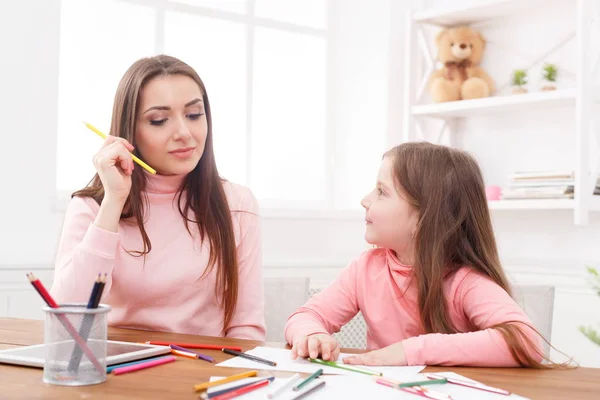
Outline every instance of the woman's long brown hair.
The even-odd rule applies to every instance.
[[[211,272],[213,268],[217,267],[216,294],[224,310],[223,325],[223,334],[225,334],[235,311],[238,293],[238,261],[231,213],[215,161],[214,153],[211,115],[209,101],[204,84],[196,72],[188,65],[174,57],[161,55],[138,60],[127,70],[120,82],[115,95],[111,124],[110,134],[127,140],[136,147],[136,124],[141,91],[145,84],[157,76],[182,75],[194,80],[202,92],[208,130],[203,154],[198,164],[185,178],[177,193],[180,214],[185,221],[187,229],[191,233],[189,222],[197,224],[201,242],[208,238],[211,251],[208,266],[201,277]],[[145,192],[146,178],[142,168],[134,168],[132,178],[132,186],[121,217],[134,223],[139,227],[143,241],[143,250],[132,252],[139,256],[144,256],[151,251],[152,245],[144,227],[144,218],[148,200]],[[87,187],[74,193],[73,196],[91,197],[100,205],[104,197],[104,188],[97,173]],[[194,219],[189,219],[190,211],[194,213]],[[133,154],[140,156],[136,149]]]
[[[415,239],[415,263],[414,274],[418,295],[418,305],[422,326],[426,333],[457,333],[449,317],[443,290],[444,277],[466,266],[486,276],[511,295],[511,289],[500,262],[486,197],[482,175],[478,163],[466,152],[448,147],[424,142],[410,142],[395,147],[385,154],[393,160],[395,182],[407,197],[408,201],[420,212]],[[523,333],[523,329],[531,329],[539,334],[535,328],[517,321],[508,321],[493,327],[502,334],[516,362],[522,366],[537,367],[549,367],[537,360],[547,358],[533,341]]]

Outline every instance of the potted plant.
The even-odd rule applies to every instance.
[[[596,269],[591,267],[587,267],[588,272],[590,275],[590,280],[591,286],[596,293],[600,296],[600,273]],[[591,326],[580,326],[579,329],[587,338],[598,345],[600,345],[600,335],[599,331],[594,330]]]
[[[518,69],[513,71],[512,78],[512,83],[513,87],[512,92],[516,94],[524,93],[528,92],[527,88],[523,87],[528,83],[527,71],[522,69]]]
[[[541,90],[543,91],[556,90],[556,86],[555,84],[557,76],[558,69],[556,65],[547,63],[542,70],[542,77],[545,83]]]

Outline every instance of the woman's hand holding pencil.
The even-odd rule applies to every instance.
[[[110,198],[125,203],[130,191],[132,183],[131,177],[134,167],[131,151],[133,151],[133,147],[129,142],[124,139],[113,136],[107,136],[100,150],[93,158],[94,165],[105,191],[105,197]]]

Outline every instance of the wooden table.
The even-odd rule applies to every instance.
[[[224,368],[193,360],[180,358],[175,362],[162,366],[119,376],[109,375],[107,382],[97,385],[78,387],[65,387],[49,385],[42,382],[42,369],[21,367],[0,364],[0,399],[149,399],[198,399],[197,395],[192,390],[193,385],[207,380],[211,376],[225,376],[245,371],[241,369]],[[452,371],[487,384],[509,390],[517,394],[534,399],[571,399],[575,400],[600,399],[600,369],[580,368],[569,370],[544,371],[518,368],[466,368],[428,367],[425,371]],[[154,332],[109,328],[109,339],[136,342],[151,340],[240,346],[244,350],[249,350],[258,345],[263,345],[283,348],[283,344]],[[0,318],[0,349],[43,343],[43,321]],[[231,357],[217,351],[202,351],[215,358],[217,363]],[[278,376],[288,376],[292,373],[278,372]]]

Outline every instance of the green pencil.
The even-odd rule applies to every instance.
[[[317,359],[309,358],[310,362],[316,363],[324,365],[342,369],[373,376],[382,376],[383,374],[379,372],[356,368],[334,362],[321,360],[322,359]]]
[[[307,378],[292,388],[294,390],[292,391],[297,391],[304,386],[310,382],[315,379],[323,373],[323,369],[321,367]]]
[[[444,384],[448,382],[447,379],[443,378],[445,379],[438,379],[422,381],[410,382],[402,383],[397,385],[398,388],[409,387],[426,385],[439,384]]]

